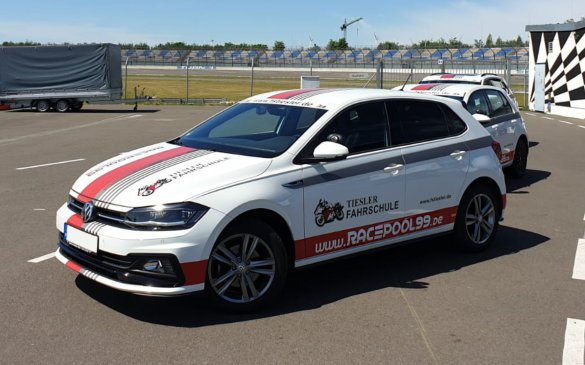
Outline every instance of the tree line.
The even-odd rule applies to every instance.
[[[490,33],[485,40],[475,39],[473,45],[464,43],[456,38],[432,40],[423,40],[417,43],[410,45],[402,45],[397,42],[389,41],[385,41],[378,44],[376,48],[379,50],[404,49],[438,49],[479,48],[524,47],[528,46],[528,41],[524,41],[520,35],[516,39],[504,40],[499,36],[495,41]],[[276,40],[271,48],[265,44],[255,44],[226,42],[222,44],[188,44],[184,42],[170,42],[157,44],[156,46],[151,46],[146,43],[121,43],[120,46],[125,49],[149,50],[154,49],[181,50],[249,50],[265,51],[271,49],[275,51],[284,51],[286,48],[285,42]],[[328,43],[325,47],[326,50],[352,50],[345,38],[341,38],[337,40],[330,39]],[[18,42],[4,41],[1,46],[40,46],[41,43],[26,40],[25,42]],[[318,51],[323,49],[315,43],[307,50]]]

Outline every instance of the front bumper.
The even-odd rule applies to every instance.
[[[60,246],[56,252],[56,256],[58,260],[71,269],[80,274],[103,285],[119,290],[136,294],[159,296],[173,296],[186,294],[192,292],[200,291],[204,289],[204,283],[199,284],[174,287],[159,287],[136,284],[132,284],[119,281],[107,276],[103,273],[98,272],[96,269],[92,270],[79,264],[76,262],[72,261],[61,247]]]
[[[203,290],[211,242],[215,241],[216,237],[213,230],[224,215],[211,209],[198,223],[194,229],[179,231],[139,231],[106,225],[84,224],[78,214],[70,209],[65,203],[57,212],[56,221],[59,237],[57,256],[62,263],[77,272],[95,281],[112,288],[136,294],[163,296],[173,296]],[[64,239],[64,232],[73,228],[97,238],[97,246],[88,251]],[[161,261],[164,268],[162,274],[146,270],[144,266],[146,262],[153,259]]]

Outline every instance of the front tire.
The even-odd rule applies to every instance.
[[[229,226],[220,236],[211,253],[208,263],[206,283],[206,289],[213,301],[225,309],[238,312],[244,312],[256,310],[270,303],[279,294],[283,287],[288,273],[287,257],[282,239],[274,229],[265,223],[257,220],[245,220]]]
[[[501,210],[498,196],[487,185],[476,185],[467,190],[459,205],[455,226],[455,236],[458,246],[463,250],[469,252],[478,252],[487,248],[494,240],[499,226],[499,222],[501,215]]]

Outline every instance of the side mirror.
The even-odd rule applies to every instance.
[[[322,160],[327,161],[344,159],[349,155],[349,151],[347,147],[338,143],[328,141],[324,141],[318,145],[315,149],[313,153],[313,157],[317,160]]]
[[[481,123],[482,124],[486,124],[490,122],[491,120],[492,119],[487,116],[482,114],[473,114],[474,119]]]

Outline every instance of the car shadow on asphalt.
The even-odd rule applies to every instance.
[[[405,288],[417,290],[429,287],[428,278],[444,273],[454,272],[466,267],[518,253],[549,241],[549,238],[539,234],[505,226],[501,226],[496,240],[492,246],[483,252],[473,254],[460,252],[452,246],[450,236],[446,236],[427,239],[407,245],[380,250],[374,253],[370,253],[297,271],[289,278],[283,294],[271,308],[256,313],[246,314],[226,313],[214,306],[202,295],[167,298],[146,297],[129,294],[105,287],[79,275],[76,280],[78,288],[98,302],[118,312],[143,322],[178,327],[194,328],[266,318],[315,309],[344,299],[379,290]]]
[[[507,193],[512,194],[528,194],[529,192],[522,190],[532,185],[543,181],[547,179],[551,176],[551,172],[547,171],[527,169],[524,175],[520,178],[506,178],[506,187]]]

